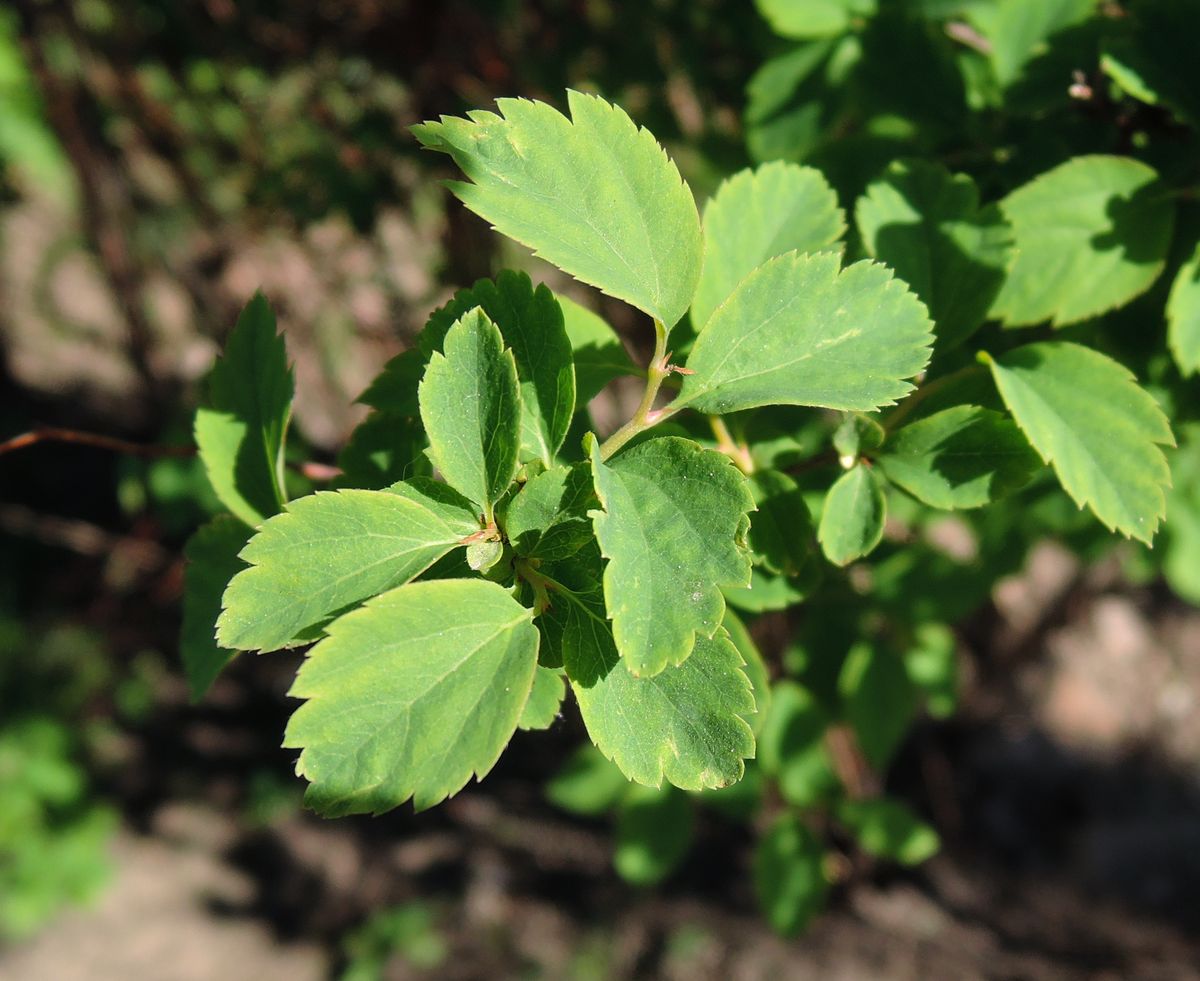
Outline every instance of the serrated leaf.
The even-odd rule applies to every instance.
[[[817,538],[827,558],[836,565],[843,566],[870,553],[879,543],[882,537],[886,515],[886,501],[879,479],[871,468],[858,463],[840,476],[830,489],[825,499],[817,534]]]
[[[1006,405],[1038,453],[1055,471],[1062,485],[1078,506],[1088,506],[1105,526],[1149,544],[1165,511],[1164,489],[1170,484],[1170,472],[1159,444],[1172,445],[1174,441],[1166,418],[1154,399],[1137,385],[1135,378],[1124,366],[1091,349],[1068,342],[1045,342],[1022,346],[990,362],[992,373]]]
[[[427,356],[417,348],[410,348],[390,359],[379,374],[359,397],[357,401],[378,411],[416,418],[419,414],[417,390],[427,362]]]
[[[591,511],[597,504],[589,464],[582,463],[567,467],[558,467],[538,475],[527,482],[509,506],[504,518],[505,533],[519,555],[544,561],[558,561],[571,555],[593,538]]]
[[[743,670],[751,684],[756,706],[756,713],[750,723],[757,737],[770,706],[772,695],[768,669],[762,655],[745,624],[732,610],[726,609],[722,624],[743,659],[744,665]]]
[[[803,255],[789,253],[768,261],[747,276],[703,327],[686,362],[690,371],[674,404],[717,415],[762,405],[785,404],[869,411],[896,401],[914,388],[906,379],[920,372],[929,360],[932,327],[922,304],[884,265],[861,261],[839,272],[840,256],[826,253]]]
[[[1152,167],[1131,158],[1095,155],[1075,157],[1010,193],[1001,203],[1001,210],[1012,226],[1017,257],[990,312],[1009,326],[1027,326],[1049,321],[1055,326],[1069,325],[1123,305],[1149,288],[1164,267],[1174,222],[1174,206]]]
[[[917,817],[907,805],[897,800],[881,798],[869,800],[845,800],[840,803],[837,810],[838,819],[850,829],[864,851],[881,858],[889,859],[904,865],[917,865],[931,858],[940,849],[940,840],[935,830]]]
[[[751,566],[745,546],[749,512],[755,507],[746,479],[724,455],[677,436],[647,440],[603,464],[593,442],[592,474],[603,511],[592,512],[595,534],[608,564],[604,574],[604,596],[618,650],[632,674],[649,676],[686,661],[696,636],[711,637],[719,626],[725,609],[720,585],[747,585]]]
[[[450,154],[472,183],[453,182],[449,186],[465,205],[504,234],[534,249],[536,253],[573,276],[643,310],[669,328],[683,316],[691,302],[699,272],[702,246],[699,220],[692,195],[673,164],[649,132],[636,126],[623,110],[596,97],[568,91],[569,119],[545,103],[516,99],[497,99],[500,114],[483,111],[468,112],[469,120],[450,117],[412,127],[415,135],[425,147]]]
[[[480,528],[474,506],[444,485],[420,479],[381,491],[351,490],[321,492],[293,501],[283,513],[267,521],[242,552],[241,558],[252,566],[234,577],[225,593],[217,636],[222,646],[244,650],[273,650],[289,644],[300,632],[327,617],[380,592],[409,581]]]
[[[285,436],[291,412],[293,381],[282,337],[276,334],[275,317],[264,296],[258,293],[243,310],[226,343],[224,354],[215,364],[209,378],[206,404],[197,410],[193,432],[207,476],[221,502],[240,519],[254,528],[284,504],[283,453]]]
[[[1016,425],[1002,414],[973,405],[962,405],[941,411],[904,426],[891,436],[876,462],[887,478],[922,502],[936,508],[955,509],[980,507],[1023,487],[1042,466],[1041,460]]]
[[[564,767],[546,783],[546,798],[556,806],[575,814],[598,816],[612,810],[629,791],[631,785],[617,767],[589,742],[581,746],[568,760]]]
[[[692,323],[699,331],[714,311],[749,273],[766,261],[790,251],[814,252],[832,245],[845,231],[845,220],[836,195],[819,170],[790,163],[774,162],[744,170],[723,182],[703,210],[704,260],[691,311]]]
[[[426,358],[444,350],[445,336],[455,322],[478,306],[499,330],[505,346],[511,350],[516,366],[521,396],[521,442],[523,459],[540,459],[550,467],[571,423],[576,401],[571,342],[567,335],[559,300],[544,284],[535,287],[526,273],[503,269],[494,280],[480,279],[469,288],[458,291],[447,305],[434,312],[418,340]]]
[[[1180,269],[1172,286],[1166,308],[1168,324],[1168,345],[1181,373],[1186,376],[1200,371],[1200,243],[1192,254]]]
[[[945,351],[963,341],[981,325],[1003,283],[1012,255],[1012,233],[1006,220],[996,207],[981,208],[976,184],[967,174],[952,174],[940,165],[922,161],[899,161],[892,164],[882,178],[869,186],[856,205],[856,221],[867,253],[890,266],[925,303],[934,322],[939,351]]]
[[[759,841],[754,856],[754,883],[759,902],[773,928],[784,935],[793,935],[801,932],[823,907],[828,889],[828,882],[824,874],[824,858],[822,845],[795,814],[783,814]]]
[[[872,766],[881,769],[889,762],[908,728],[917,706],[916,695],[900,658],[890,651],[862,641],[852,647],[843,664],[837,683],[846,718],[853,728],[863,755]]]
[[[755,0],[757,8],[776,33],[783,37],[793,39],[805,39],[835,36],[849,29],[855,17],[871,16],[877,9],[877,0]]]
[[[481,309],[476,308],[460,317],[444,338],[444,353],[433,353],[419,388],[420,415],[429,439],[431,459],[448,484],[481,507],[486,519],[491,521],[493,507],[510,485],[517,470],[520,439],[521,402],[513,354],[504,348],[501,333]]]
[[[431,475],[431,469],[424,452],[427,442],[422,428],[417,420],[403,414],[386,411],[374,411],[353,430],[348,441],[338,455],[337,464],[342,471],[336,486],[366,489],[382,489],[402,480]]]
[[[518,727],[523,730],[543,730],[549,728],[560,716],[561,706],[566,690],[565,680],[560,672],[540,666],[536,670],[533,685],[518,722]]]
[[[572,348],[576,379],[576,408],[583,408],[613,379],[621,376],[644,374],[634,363],[615,331],[598,315],[566,297],[559,296],[558,301],[564,317],[564,326]]]
[[[660,882],[676,869],[691,847],[695,820],[694,808],[688,796],[674,787],[650,788],[635,785],[620,803],[615,831],[613,860],[615,869],[624,880],[634,885],[647,886]]]
[[[289,694],[306,700],[288,723],[283,746],[302,750],[296,772],[310,781],[305,803],[328,817],[388,811],[411,798],[417,811],[431,807],[461,789],[474,774],[479,779],[491,769],[514,732],[532,686],[537,662],[538,634],[531,622],[532,612],[518,604],[501,586],[480,580],[445,580],[407,584],[380,595],[329,625],[328,636],[311,650]]]
[[[187,542],[184,551],[186,561],[180,650],[192,698],[195,702],[202,698],[216,678],[238,651],[218,646],[215,637],[216,623],[221,610],[221,597],[228,583],[246,565],[237,557],[250,534],[244,523],[222,514],[197,530]]]

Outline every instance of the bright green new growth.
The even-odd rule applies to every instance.
[[[544,103],[518,99],[497,99],[500,114],[483,111],[468,112],[468,120],[448,116],[412,128],[424,146],[449,154],[473,183],[451,182],[449,186],[465,205],[501,231],[573,276],[643,310],[669,328],[681,318],[690,305],[700,269],[702,245],[699,219],[691,193],[668,157],[649,132],[638,128],[622,110],[596,97],[568,91],[571,120]]]
[[[1160,445],[1175,445],[1167,419],[1153,398],[1138,386],[1129,370],[1098,352],[1074,343],[1047,342],[1023,346],[988,362],[1003,399],[1027,437],[1045,461],[1052,465],[1062,485],[1079,506],[1087,505],[1105,526],[1149,544],[1165,511],[1164,490],[1170,483],[1170,473]]]
[[[224,355],[213,368],[208,384],[208,404],[197,411],[194,433],[206,474],[222,503],[248,526],[256,527],[266,518],[279,511],[286,499],[283,472],[284,440],[291,412],[293,381],[282,337],[276,334],[276,319],[263,294],[257,294],[244,309],[227,341]]]
[[[877,546],[882,537],[886,512],[886,501],[880,480],[869,466],[859,463],[850,468],[831,487],[826,497],[818,529],[817,537],[826,556],[834,565],[843,566],[868,554]]]
[[[310,781],[306,801],[327,816],[386,811],[411,798],[417,810],[428,808],[460,790],[472,776],[481,777],[491,769],[515,730],[533,685],[539,637],[531,622],[531,611],[519,605],[497,584],[482,581],[446,580],[412,583],[387,592],[334,622],[299,672],[290,695],[306,700],[288,724],[284,746],[303,749],[296,770]]]
[[[1180,269],[1172,286],[1166,309],[1168,324],[1168,343],[1177,365],[1184,375],[1200,372],[1200,243],[1195,251]]]

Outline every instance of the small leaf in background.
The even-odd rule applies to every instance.
[[[1082,22],[1094,13],[1097,0],[1007,0],[994,4],[971,4],[965,11],[967,17],[979,30],[987,42],[990,60],[997,80],[1003,89],[1020,80],[1024,66],[1047,49],[1047,42],[1054,35]]]
[[[1171,469],[1174,485],[1167,491],[1167,518],[1164,528],[1163,573],[1173,591],[1190,603],[1200,606],[1200,532],[1200,424],[1191,423],[1182,428],[1179,449],[1171,454]]]
[[[764,772],[776,778],[781,796],[790,804],[800,807],[811,807],[835,797],[841,786],[825,746],[825,732],[833,720],[811,693],[794,681],[784,680],[775,684],[770,708],[759,736],[757,757]]]
[[[773,928],[785,935],[794,935],[802,931],[824,906],[828,885],[824,870],[824,855],[821,843],[795,815],[784,814],[758,842],[754,858],[754,882],[759,902]]]
[[[856,205],[856,221],[868,254],[890,266],[927,306],[934,325],[939,353],[963,341],[982,324],[1004,280],[1012,254],[1012,232],[998,208],[980,208],[978,188],[968,175],[952,174],[939,164],[916,160],[893,162],[881,179],[870,185]]]
[[[546,786],[546,798],[556,806],[573,813],[588,816],[599,816],[615,808],[631,788],[631,784],[616,766],[591,743],[585,743],[569,759],[563,768],[549,780]]]
[[[559,716],[566,689],[564,679],[561,672],[538,666],[535,674],[533,686],[518,722],[518,727],[523,730],[543,730],[549,728]]]
[[[891,860],[904,865],[917,865],[931,858],[940,849],[940,839],[935,830],[917,817],[907,805],[897,800],[881,798],[869,800],[844,800],[837,807],[837,818],[850,829],[864,851],[877,857]]]
[[[202,698],[221,671],[238,652],[218,646],[215,637],[217,619],[221,611],[221,598],[229,582],[246,565],[238,557],[249,536],[247,526],[230,516],[222,514],[192,534],[183,551],[186,561],[180,650],[192,697],[195,702]]]
[[[257,294],[243,310],[209,378],[206,402],[197,410],[194,429],[199,454],[213,488],[224,505],[245,523],[255,528],[266,518],[278,512],[286,499],[283,474],[284,441],[291,412],[293,381],[282,336],[277,335],[275,317],[263,294]]]
[[[508,507],[504,517],[504,531],[519,555],[546,561],[557,561],[572,555],[593,538],[592,521],[589,513],[597,504],[589,464],[583,463],[567,467],[558,467],[540,474],[527,481]]]
[[[1180,372],[1186,376],[1200,371],[1200,243],[1195,251],[1180,269],[1172,286],[1166,309],[1168,324],[1168,344]]]
[[[1164,268],[1174,223],[1174,204],[1151,167],[1132,158],[1091,154],[1071,159],[1012,192],[1000,204],[1013,229],[1017,257],[990,313],[1011,327],[1030,326],[1049,321],[1055,326],[1069,325],[1120,307],[1148,289]]]
[[[886,433],[876,418],[859,413],[845,413],[832,437],[832,441],[834,448],[842,460],[853,460],[862,454],[879,448],[886,439]]]
[[[521,403],[513,354],[504,348],[501,333],[481,309],[476,308],[461,317],[445,336],[444,353],[433,353],[419,389],[421,417],[430,442],[430,458],[448,484],[481,507],[487,520],[491,519],[493,506],[509,486],[517,470],[520,439]]]
[[[564,296],[557,296],[564,319],[564,327],[571,345],[576,377],[576,408],[582,408],[612,380],[622,376],[643,374],[642,370],[635,365],[617,334],[599,315]]]
[[[853,728],[864,756],[873,767],[880,769],[887,765],[907,730],[916,708],[916,694],[901,659],[889,650],[864,642],[855,645],[847,656],[838,679],[838,688],[846,718]]]
[[[876,462],[887,479],[929,506],[945,509],[976,508],[1007,495],[1027,484],[1043,464],[1018,427],[1004,415],[978,406],[962,405],[939,412],[904,426],[891,436]]]
[[[673,405],[718,415],[763,405],[785,404],[868,411],[893,403],[913,389],[909,380],[928,364],[933,335],[925,306],[884,265],[862,261],[840,271],[840,256],[827,253],[808,255],[789,253],[766,262],[744,278],[701,330],[686,363],[690,370]]]
[[[614,865],[619,875],[627,882],[641,886],[653,885],[663,880],[678,866],[691,846],[695,818],[693,805],[687,794],[669,785],[661,788],[634,786],[619,804],[614,846]]]
[[[910,681],[924,694],[927,711],[935,718],[946,718],[954,712],[958,699],[958,664],[955,635],[945,624],[930,622],[917,625],[911,645],[904,651],[904,665]]]
[[[327,637],[311,650],[289,694],[305,700],[289,721],[283,745],[302,750],[296,772],[310,781],[305,803],[326,816],[385,812],[412,798],[416,810],[425,810],[461,789],[473,775],[480,778],[490,770],[513,735],[533,684],[537,660],[538,634],[531,622],[532,612],[516,603],[502,586],[479,580],[446,580],[408,584],[376,597],[330,624]]]
[[[882,540],[886,511],[886,502],[880,480],[869,466],[859,463],[841,475],[832,486],[826,496],[817,533],[818,540],[826,557],[836,565],[843,566],[870,553]]]
[[[617,647],[630,672],[647,677],[685,661],[691,651],[694,637],[711,637],[719,627],[725,608],[719,586],[748,584],[751,564],[745,547],[748,513],[755,505],[745,477],[726,456],[675,436],[647,440],[603,464],[594,445],[592,465],[596,491],[604,510],[593,513],[595,533],[608,564],[604,574],[604,595]]]
[[[387,362],[380,373],[356,401],[380,412],[415,418],[419,415],[418,387],[425,370],[427,358],[420,350],[413,348],[402,352]]]
[[[337,465],[342,471],[336,486],[366,489],[383,489],[401,480],[430,476],[432,472],[424,451],[428,445],[423,430],[418,421],[408,416],[386,411],[374,411],[355,428],[337,458]]]
[[[545,103],[518,99],[497,99],[500,114],[475,110],[465,119],[446,117],[412,127],[417,139],[426,147],[450,154],[472,183],[451,182],[449,186],[464,204],[506,235],[535,250],[536,254],[578,279],[639,308],[671,328],[689,308],[700,269],[702,242],[699,218],[691,192],[653,135],[637,126],[623,110],[594,96],[568,91],[571,120]]]
[[[814,531],[810,515],[802,493],[792,478],[776,470],[760,470],[751,475],[750,484],[757,510],[751,514],[749,541],[755,561],[772,572],[791,577],[799,575],[813,559]]]
[[[878,0],[755,0],[758,10],[768,22],[774,32],[784,38],[803,39],[826,37],[840,34],[849,29],[855,18],[867,17],[875,13]]]
[[[1192,42],[1200,23],[1196,5],[1188,0],[1143,0],[1129,7],[1124,21],[1129,33],[1107,40],[1100,66],[1129,94],[1152,105],[1165,104],[1182,121],[1193,126],[1200,124],[1200,78]]]
[[[1167,419],[1154,399],[1137,385],[1134,375],[1121,364],[1089,348],[1066,342],[1044,342],[1023,346],[989,362],[1003,400],[1034,447],[1054,469],[1064,489],[1080,507],[1087,505],[1105,526],[1149,544],[1165,511],[1164,491],[1171,479],[1162,446],[1175,443]]]
[[[781,610],[805,600],[822,580],[822,563],[815,551],[812,560],[797,577],[792,578],[772,573],[759,566],[752,567],[750,585],[746,587],[722,587],[727,603],[746,613],[758,613]]]
[[[420,479],[381,491],[349,490],[316,493],[293,501],[285,512],[267,521],[242,552],[242,559],[251,565],[232,579],[223,599],[225,609],[219,620],[218,639],[223,646],[243,650],[273,650],[288,644],[302,632],[328,616],[380,592],[411,580],[480,528],[473,506],[445,485]]]
[[[704,261],[691,311],[692,325],[699,332],[715,310],[750,272],[766,261],[790,251],[813,252],[830,247],[845,233],[845,221],[836,195],[818,169],[779,161],[742,171],[722,183],[703,211]]]
[[[721,623],[744,661],[743,670],[750,682],[756,705],[756,711],[751,721],[752,728],[757,736],[766,717],[771,700],[771,688],[767,666],[759,649],[742,620],[731,610],[727,608]]]

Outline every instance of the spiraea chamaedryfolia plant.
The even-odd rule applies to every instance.
[[[929,164],[896,167],[858,203],[856,249],[908,263],[909,286],[878,260],[846,261],[844,212],[820,172],[792,163],[769,163],[726,180],[700,215],[690,190],[653,136],[600,97],[568,92],[569,117],[540,102],[500,99],[497,110],[417,125],[418,141],[451,157],[468,179],[449,186],[467,208],[569,275],[641,310],[653,321],[654,353],[644,367],[633,364],[612,329],[593,313],[510,270],[462,290],[432,316],[415,346],[391,361],[361,399],[372,410],[341,454],[337,487],[289,500],[282,464],[293,382],[267,301],[253,299],[233,332],[196,421],[196,438],[212,484],[231,513],[200,529],[189,544],[183,654],[197,698],[235,653],[311,645],[290,693],[301,701],[285,732],[313,808],[328,816],[435,805],[491,770],[516,730],[549,727],[570,691],[593,745],[550,784],[551,799],[578,810],[619,812],[617,866],[631,879],[653,882],[686,851],[692,804],[683,790],[739,814],[751,813],[770,784],[774,809],[755,864],[759,891],[776,926],[794,930],[821,902],[822,848],[801,815],[824,807],[872,853],[918,862],[937,848],[936,834],[900,803],[845,784],[825,741],[837,729],[868,767],[883,768],[922,701],[934,713],[953,708],[953,603],[911,599],[897,584],[925,576],[929,590],[974,588],[952,560],[884,534],[886,515],[917,529],[929,513],[980,508],[1049,474],[1109,528],[1148,542],[1163,514],[1170,429],[1155,402],[1117,361],[1078,343],[1050,341],[973,350],[965,343],[989,317],[1047,319],[1071,303],[1105,303],[1143,288],[1123,267],[1104,278],[1105,297],[1035,295],[1012,232],[1053,188],[1036,182],[1014,195],[1004,215],[981,207],[973,185]],[[749,616],[799,605],[810,611],[783,660],[768,671],[736,609]],[[633,415],[608,436],[593,433],[587,403],[618,375],[644,378],[644,393]],[[921,254],[903,247],[914,202],[932,201],[955,216],[952,235]],[[1139,179],[1139,172],[1108,159],[1083,160],[1067,180]],[[879,548],[868,614],[861,584],[842,570]],[[1006,537],[1003,528],[980,527],[981,549]]]

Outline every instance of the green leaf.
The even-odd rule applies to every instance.
[[[492,517],[493,505],[509,487],[517,470],[521,405],[515,364],[511,352],[504,349],[501,333],[480,308],[463,315],[445,335],[445,354],[434,352],[419,389],[421,417],[430,441],[430,458],[449,484],[481,507],[488,522]]]
[[[751,726],[757,736],[767,715],[771,701],[771,689],[768,670],[762,655],[744,623],[733,611],[727,608],[721,623],[743,659],[744,665],[744,672],[750,681],[756,704],[756,712],[751,722]]]
[[[343,472],[337,483],[338,487],[353,487],[365,489],[382,489],[400,480],[430,475],[431,469],[424,453],[427,443],[423,430],[418,421],[402,414],[385,411],[374,411],[353,430],[349,440],[338,455],[337,465]]]
[[[502,586],[479,580],[444,580],[410,583],[376,597],[330,624],[327,638],[312,648],[289,694],[306,700],[288,723],[283,746],[302,749],[296,772],[310,780],[305,803],[328,817],[386,811],[411,798],[417,811],[431,807],[461,789],[473,774],[479,779],[491,769],[513,734],[532,687],[537,661],[538,635],[531,622],[532,612],[516,603]]]
[[[1105,526],[1149,544],[1165,511],[1164,488],[1170,484],[1170,472],[1159,444],[1172,445],[1174,441],[1166,418],[1153,398],[1138,386],[1132,373],[1120,364],[1089,348],[1067,342],[1045,342],[1022,346],[990,362],[992,372],[1005,404],[1042,458],[1053,467],[1064,489],[1080,507],[1087,505]]]
[[[960,405],[931,415],[903,427],[890,437],[883,452],[877,459],[878,467],[890,481],[930,506],[945,509],[981,507],[1024,486],[1041,467],[1041,461],[1017,426],[1001,413],[971,405]]]
[[[1015,190],[1001,202],[1001,209],[1013,228],[1017,257],[990,312],[1010,327],[1034,325],[1050,320],[1054,326],[1069,325],[1124,305],[1150,287],[1164,267],[1174,222],[1174,207],[1152,168],[1137,160],[1115,156],[1095,155],[1076,157]]]
[[[746,613],[758,613],[782,610],[804,601],[820,581],[821,574],[820,561],[814,553],[814,558],[799,577],[788,577],[772,573],[759,566],[752,568],[750,585],[746,587],[724,587],[723,592],[729,604]]]
[[[761,263],[790,251],[813,252],[830,247],[845,232],[845,220],[834,193],[819,170],[790,163],[772,162],[753,170],[745,169],[722,183],[703,211],[704,255],[701,274],[691,309],[692,323],[698,331],[708,321],[713,311],[732,294],[739,283]]]
[[[226,590],[217,638],[225,648],[273,650],[290,643],[299,633],[327,617],[380,592],[409,581],[480,528],[473,506],[443,485],[420,479],[382,491],[348,490],[318,493],[293,501],[285,512],[267,521],[242,552],[242,559],[252,566],[236,576]]]
[[[634,885],[647,886],[660,882],[677,868],[692,844],[695,816],[693,806],[688,796],[676,788],[668,786],[661,788],[633,787],[620,803],[614,841],[614,868],[624,880]]]
[[[935,830],[917,817],[905,803],[891,799],[882,798],[870,800],[845,800],[840,803],[837,812],[838,819],[849,828],[865,851],[877,857],[893,860],[904,865],[917,865],[931,858],[940,849],[940,840]]]
[[[756,0],[756,6],[775,32],[784,38],[803,39],[826,37],[841,34],[850,28],[854,18],[869,16],[876,12],[877,0]]]
[[[754,858],[754,882],[758,899],[772,927],[783,935],[794,935],[802,931],[824,906],[828,885],[824,872],[824,858],[821,844],[796,815],[784,814],[759,841]]]
[[[1200,371],[1200,243],[1192,254],[1180,269],[1172,286],[1166,308],[1168,323],[1168,345],[1181,373],[1186,376]]]
[[[963,341],[982,324],[1003,283],[1012,255],[1012,234],[1007,222],[996,207],[980,208],[978,188],[968,175],[951,173],[940,165],[922,161],[895,161],[882,178],[869,186],[856,205],[856,221],[867,252],[892,268],[925,303],[934,322],[939,351],[945,351]]]
[[[857,643],[848,654],[838,678],[838,688],[847,720],[853,728],[864,756],[872,766],[881,769],[887,765],[907,730],[917,706],[916,695],[901,659],[890,651],[867,643]]]
[[[1096,0],[1005,0],[995,4],[975,4],[968,9],[969,17],[980,29],[988,43],[992,65],[998,82],[1006,88],[1021,78],[1023,69],[1028,62],[1047,49],[1047,43],[1052,36],[1087,19],[1095,12]]]
[[[1189,602],[1200,607],[1200,563],[1195,559],[1200,553],[1200,425],[1193,423],[1182,430],[1179,449],[1171,455],[1170,465],[1174,486],[1167,492],[1167,518],[1164,529],[1163,573],[1173,592]]]
[[[503,520],[506,535],[519,555],[544,561],[557,561],[573,554],[593,537],[590,510],[597,504],[590,467],[586,462],[569,467],[558,467],[538,475],[527,482],[509,506]]]
[[[414,348],[402,352],[387,362],[381,372],[356,401],[381,412],[416,418],[419,414],[418,387],[427,363],[427,355],[418,349]]]
[[[879,543],[882,538],[886,513],[886,501],[879,478],[869,466],[857,464],[840,476],[830,489],[825,499],[817,536],[826,557],[836,565],[843,566],[870,553]]]
[[[787,802],[798,807],[813,807],[834,797],[841,787],[824,742],[825,733],[833,721],[829,714],[805,688],[789,679],[776,683],[770,708],[759,737],[758,758],[764,772],[776,778],[780,793]]]
[[[596,97],[568,91],[571,120],[544,103],[515,99],[497,99],[500,114],[483,111],[468,112],[469,120],[450,117],[412,127],[417,139],[426,147],[450,154],[472,183],[452,182],[449,186],[465,205],[502,233],[522,243],[569,274],[643,310],[669,328],[681,318],[691,303],[700,267],[702,243],[699,219],[693,198],[674,165],[649,132],[636,126],[623,110]]]
[[[907,380],[928,363],[932,328],[923,305],[884,265],[861,261],[839,272],[840,257],[831,253],[800,255],[789,253],[770,260],[748,275],[711,317],[698,336],[686,365],[695,373],[685,377],[676,405],[716,415],[774,403],[869,411],[896,401],[914,388]]]
[[[291,412],[293,381],[282,336],[277,335],[274,315],[263,294],[256,294],[241,314],[226,343],[225,352],[213,368],[208,383],[207,404],[197,410],[194,431],[199,453],[210,482],[221,502],[240,519],[253,528],[278,511],[286,500],[283,475],[284,440]]]
[[[601,317],[566,297],[559,296],[558,301],[564,317],[564,326],[572,348],[576,379],[576,408],[582,408],[616,377],[643,374],[642,370],[635,365],[617,334]]]
[[[427,358],[444,349],[446,335],[455,323],[477,306],[499,330],[515,361],[521,396],[521,443],[524,459],[540,459],[550,467],[570,426],[576,399],[572,350],[559,301],[544,284],[535,288],[527,274],[503,269],[494,280],[482,279],[455,294],[451,301],[434,313],[419,340]]]
[[[748,513],[755,506],[746,480],[726,456],[676,436],[648,440],[603,463],[593,442],[592,469],[597,495],[604,510],[592,513],[595,533],[608,564],[604,574],[604,595],[618,649],[631,673],[647,677],[685,661],[692,649],[694,636],[711,637],[719,626],[725,609],[720,585],[747,585],[751,566],[745,547]]]
[[[573,813],[588,816],[599,816],[613,809],[632,787],[619,769],[590,743],[584,743],[569,759],[564,767],[546,785],[546,798],[556,806]]]
[[[180,646],[183,662],[193,701],[199,701],[225,666],[238,652],[218,645],[215,638],[216,623],[221,610],[221,597],[230,580],[245,566],[237,557],[250,535],[246,526],[230,516],[222,514],[192,534],[183,551],[187,564],[184,577],[183,613]]]
[[[804,496],[792,478],[776,470],[758,470],[749,479],[757,510],[752,514],[749,540],[754,561],[772,572],[791,577],[799,575],[812,561],[814,529]]]
[[[904,653],[904,665],[910,681],[923,692],[928,713],[935,718],[946,718],[954,712],[958,699],[958,665],[955,636],[946,625],[938,623],[925,623],[917,626],[913,640]]]
[[[560,716],[561,706],[566,690],[564,678],[560,672],[543,667],[539,665],[536,671],[532,688],[517,725],[521,730],[543,730],[549,728]]]

